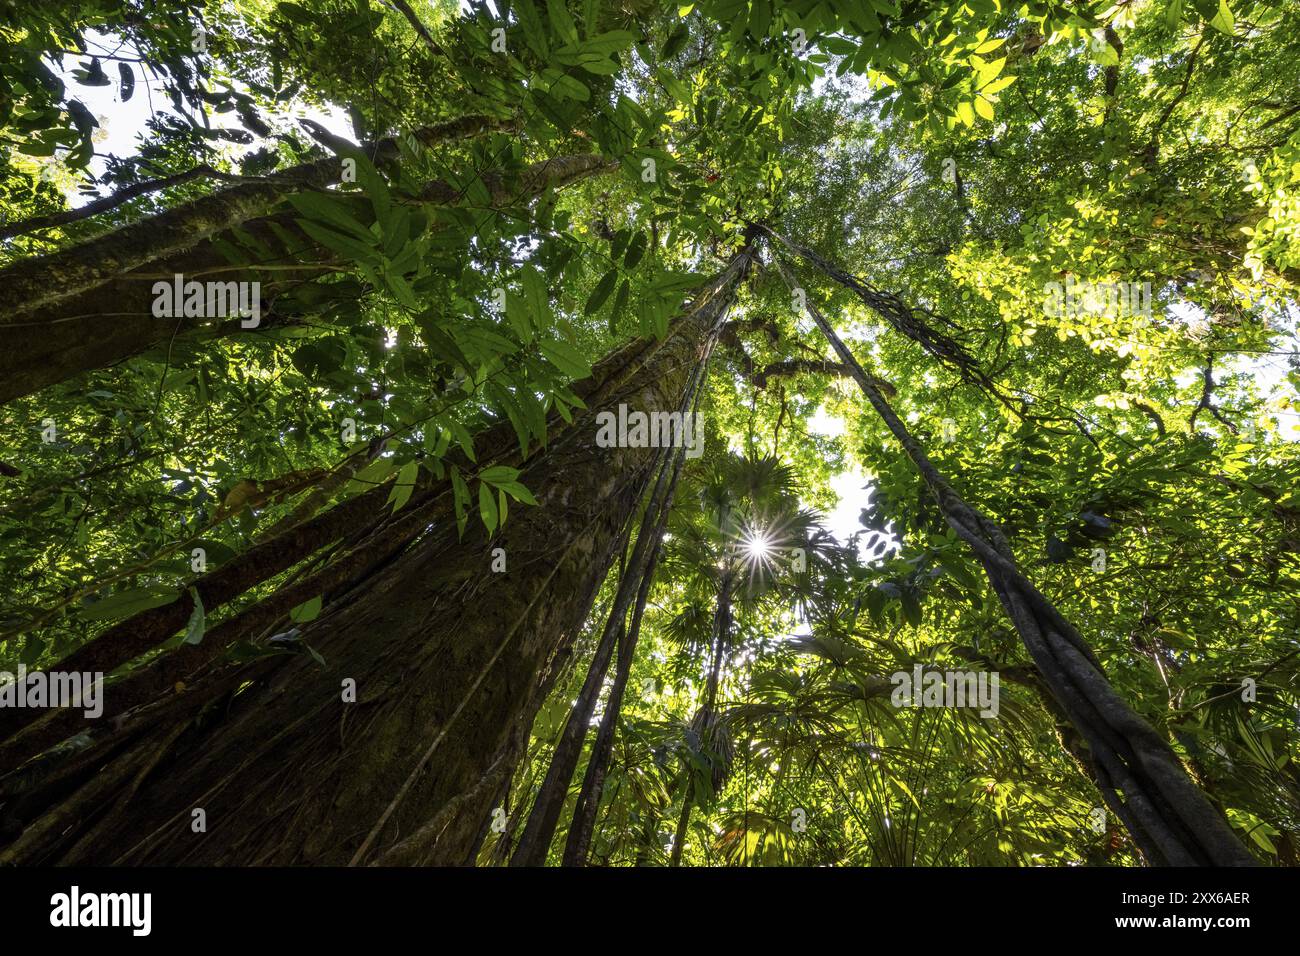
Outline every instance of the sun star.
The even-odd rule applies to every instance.
[[[772,552],[771,544],[765,534],[761,531],[751,533],[747,538],[744,544],[745,551],[751,559],[760,560],[768,556]]]

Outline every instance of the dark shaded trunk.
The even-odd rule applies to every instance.
[[[602,398],[525,467],[522,477],[542,506],[515,510],[505,528],[489,542],[480,526],[458,542],[453,521],[443,521],[367,579],[357,581],[302,631],[302,640],[326,659],[323,666],[305,654],[216,668],[204,680],[226,683],[233,691],[192,721],[183,704],[161,701],[153,719],[102,739],[81,762],[82,772],[22,796],[25,828],[0,856],[8,863],[239,864],[466,863],[499,784],[513,767],[512,735],[532,720],[537,688],[555,666],[557,652],[581,624],[613,558],[620,532],[645,490],[654,449],[596,447],[594,413],[620,401],[647,411],[677,408],[702,348],[750,254],[746,249],[721,278],[706,286],[663,342],[633,342],[596,368]],[[506,549],[508,572],[491,572],[491,547]],[[206,814],[206,832],[194,833],[190,821],[198,808]],[[357,703],[341,701],[345,680],[356,681]]]
[[[515,807],[517,812],[508,812],[505,830],[498,839],[484,865],[497,866],[507,866],[527,818],[527,808],[526,797],[534,792],[540,755],[554,746],[558,732],[549,739],[538,738],[534,733],[530,738],[528,747],[516,772],[517,780],[508,781],[507,793],[503,795],[503,804],[512,795],[519,795]],[[552,687],[567,687],[572,679],[576,662],[572,644],[563,668],[557,670],[557,675]],[[628,525],[619,547],[621,563],[625,563]],[[605,605],[593,609],[590,620],[601,620],[605,613]]]
[[[685,457],[683,448],[674,457],[664,505],[660,510],[651,538],[651,548],[646,567],[639,584],[631,622],[620,636],[616,671],[574,810],[562,860],[564,866],[585,866],[610,760],[621,707],[635,654],[645,607],[657,567],[663,539]],[[698,407],[700,389],[696,391],[694,407]]]
[[[1011,547],[997,526],[965,502],[943,478],[879,390],[810,299],[806,302],[808,313],[853,375],[864,395],[921,474],[951,527],[976,553],[993,588],[1053,697],[1085,739],[1098,786],[1108,806],[1120,817],[1149,863],[1158,865],[1255,865],[1255,861],[1222,817],[1195,786],[1166,740],[1118,696],[1083,637],[1017,568]],[[792,291],[798,285],[778,258],[777,264]]]
[[[647,504],[627,571],[620,580],[617,593],[585,682],[554,750],[546,776],[536,798],[525,829],[511,862],[511,866],[539,866],[544,864],[580,757],[596,703],[615,649],[629,631],[625,618],[635,596],[646,588],[652,578],[662,531],[671,503],[685,448],[665,450],[654,489]],[[685,415],[695,407],[695,400],[704,382],[708,353],[712,350],[723,317],[720,313],[718,323],[711,329],[698,363],[691,371],[691,382],[677,411]],[[743,274],[743,269],[733,271],[736,282]]]
[[[508,802],[514,770],[525,754],[534,717],[557,682],[571,653],[574,637],[570,634],[563,645],[548,664],[544,676],[534,688],[511,727],[507,741],[493,758],[487,770],[477,784],[441,807],[436,815],[419,831],[394,845],[373,860],[372,866],[420,865],[431,835],[435,836],[454,821],[456,815],[490,794],[478,831],[463,861],[465,865],[474,865],[492,827],[497,808],[501,809],[509,823],[511,815]]]
[[[551,841],[568,793],[569,784],[583,745],[586,727],[596,706],[613,649],[620,642],[625,630],[623,623],[615,619],[611,610],[586,676],[548,764],[548,768],[528,816],[523,832],[510,860],[510,866],[540,866],[545,864]]]
[[[609,764],[616,728],[638,638],[646,597],[654,575],[664,523],[661,517],[658,527],[649,566],[641,581],[631,623],[620,636],[616,672],[587,765],[582,786],[576,802],[562,860],[564,866],[586,866],[590,842]]]
[[[730,635],[731,611],[731,578],[728,572],[723,578],[714,619],[711,664],[706,685],[704,703],[694,721],[702,748],[710,748],[713,740],[712,726],[722,663]],[[694,803],[697,798],[693,777],[689,771],[685,774],[683,805],[680,813],[670,858],[670,866],[675,868],[679,865]]]

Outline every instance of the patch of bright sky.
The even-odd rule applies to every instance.
[[[134,95],[123,103],[115,60],[101,60],[110,83],[105,86],[85,86],[76,82],[72,71],[90,60],[90,55],[138,58],[137,50],[109,35],[89,31],[85,37],[89,55],[66,54],[62,57],[61,68],[69,96],[78,99],[98,121],[99,127],[94,136],[96,153],[89,170],[98,177],[107,169],[106,156],[110,154],[124,158],[136,155],[149,132],[147,123],[154,114],[168,114],[180,118],[165,90],[164,78],[155,75],[140,63],[126,62],[135,74]],[[309,119],[342,138],[352,140],[354,135],[347,117],[333,108],[322,109],[295,100],[281,106],[281,113],[266,117],[272,125],[290,131],[299,119]],[[236,112],[218,113],[209,111],[209,122],[217,129],[242,129]],[[236,160],[260,144],[256,141],[248,145],[214,142],[213,146],[229,159]],[[70,205],[77,208],[96,197],[77,191],[74,185],[66,194]]]
[[[1228,375],[1243,374],[1249,376],[1265,406],[1261,413],[1274,418],[1278,426],[1277,436],[1283,440],[1300,441],[1300,407],[1282,408],[1279,403],[1287,396],[1295,397],[1286,376],[1292,369],[1287,353],[1279,349],[1275,354],[1253,354],[1245,353],[1216,357],[1215,378],[1220,383]],[[1208,315],[1193,303],[1181,301],[1172,304],[1166,309],[1168,316],[1186,326],[1189,337],[1196,339],[1210,329]],[[1270,316],[1270,324],[1275,328],[1288,330],[1294,345],[1296,336],[1297,316],[1294,309],[1287,309]],[[1200,370],[1189,367],[1176,377],[1177,384],[1185,388],[1200,378]]]

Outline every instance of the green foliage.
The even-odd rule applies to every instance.
[[[995,596],[914,469],[767,265],[783,254],[956,490],[1000,525],[1033,582],[1082,630],[1120,695],[1162,733],[1262,861],[1295,865],[1300,830],[1297,709],[1300,537],[1296,292],[1300,277],[1300,39],[1276,0],[1050,4],[723,0],[661,5],[648,0],[414,4],[432,44],[393,6],[366,1],[145,4],[99,1],[0,14],[0,267],[33,261],[233,187],[268,186],[266,207],[212,234],[221,279],[261,282],[269,313],[248,333],[184,326],[0,407],[0,658],[48,667],[129,616],[191,596],[193,612],[170,639],[200,646],[221,623],[348,553],[345,536],[219,606],[205,607],[195,583],[309,517],[373,492],[375,534],[407,521],[486,543],[528,509],[565,507],[522,480],[527,466],[591,429],[586,399],[619,349],[653,347],[760,221],[911,307],[909,327],[766,242],[719,335],[700,402],[708,442],[683,473],[621,711],[590,857],[601,864],[662,864],[683,802],[694,804],[683,861],[727,865],[1020,865],[1141,862],[1117,824],[1089,826],[1099,795],[1067,753]],[[1003,674],[1002,716],[891,705],[889,675],[914,669],[983,668]],[[578,666],[551,689],[511,784],[509,806],[527,806],[583,673]],[[1152,314],[1050,307],[1050,288],[1075,282],[1147,284]],[[156,76],[152,117],[104,157],[97,95],[139,106],[144,76]],[[227,650],[229,661],[283,652],[268,637],[328,616],[339,592],[287,605],[266,633]],[[861,475],[871,494],[858,523],[830,520],[841,478]],[[197,174],[76,217],[76,206],[203,167]],[[306,182],[294,168],[333,160],[353,173]],[[468,118],[480,121],[469,135],[428,132]],[[329,132],[297,122],[303,110],[331,120]],[[926,337],[940,329],[970,367]]]

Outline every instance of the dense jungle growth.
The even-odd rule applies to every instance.
[[[0,864],[579,866],[1295,866],[1300,860],[1300,7],[1287,0],[464,0],[20,0],[0,7]]]

